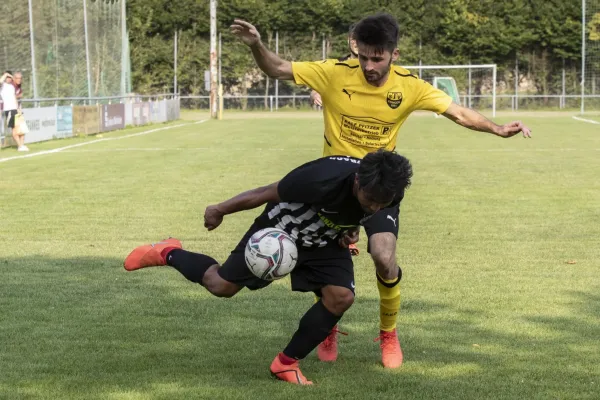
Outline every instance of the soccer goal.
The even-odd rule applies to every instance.
[[[434,77],[433,82],[433,86],[443,91],[451,97],[456,104],[461,104],[460,98],[456,82],[453,77]]]
[[[483,64],[481,65],[427,65],[403,66],[413,74],[430,83],[435,87],[445,92],[452,98],[454,102],[479,111],[490,112],[494,118],[496,114],[497,68],[496,64]]]

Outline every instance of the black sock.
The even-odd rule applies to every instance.
[[[342,316],[337,316],[330,312],[323,304],[321,299],[310,308],[300,321],[299,327],[293,336],[291,340],[283,352],[287,356],[299,360],[304,358],[326,338]]]
[[[174,249],[167,254],[166,259],[167,264],[173,267],[181,273],[184,277],[193,282],[202,284],[202,279],[209,267],[219,263],[211,257],[199,253],[195,253],[180,249]]]

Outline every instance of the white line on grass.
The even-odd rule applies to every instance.
[[[585,122],[587,123],[598,124],[600,125],[600,122],[593,120],[591,120],[575,116],[572,116],[573,119]]]
[[[4,158],[0,159],[0,163],[18,159],[35,157],[37,156],[55,153],[62,152],[66,150],[87,145],[106,141],[119,140],[132,137],[144,135],[164,130],[168,130],[174,128],[202,123],[207,120],[202,120],[189,124],[180,124],[166,127],[158,128],[140,132],[119,137],[98,139],[87,142],[66,146],[54,149],[37,152],[28,154]]]

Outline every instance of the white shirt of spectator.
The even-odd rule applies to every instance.
[[[3,109],[5,111],[15,110],[18,108],[17,103],[15,87],[11,84],[4,82],[0,91],[0,95],[2,98],[4,104]]]

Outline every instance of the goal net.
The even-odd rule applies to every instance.
[[[111,96],[123,94],[129,91],[131,85],[129,59],[128,39],[123,33],[123,22],[122,8],[125,0],[44,0],[14,1],[0,1],[0,14],[2,18],[0,25],[0,70],[20,71],[23,76],[23,99],[47,98]]]
[[[456,104],[461,104],[460,97],[455,79],[451,77],[434,77],[433,82],[433,86],[443,91],[451,97]]]

